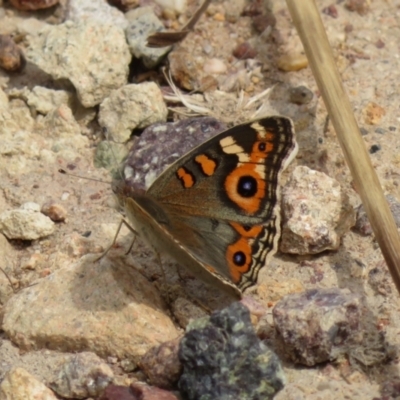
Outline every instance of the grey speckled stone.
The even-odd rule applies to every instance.
[[[153,68],[161,61],[163,56],[170,50],[170,47],[156,48],[147,47],[147,37],[154,33],[165,30],[164,26],[154,13],[152,7],[140,7],[125,14],[128,21],[128,26],[126,30],[126,36],[132,54],[137,58],[142,59],[144,65],[148,68]]]
[[[179,355],[184,371],[179,381],[179,388],[184,399],[193,400],[237,400],[262,400],[272,398],[276,392],[282,388],[285,382],[285,378],[278,358],[265,344],[258,339],[252,326],[248,309],[237,301],[227,308],[214,313],[208,318],[203,318],[195,321],[189,325],[188,330],[181,342]]]
[[[299,294],[288,295],[276,304],[273,310],[274,323],[284,342],[288,355],[293,361],[309,366],[335,359],[340,355],[348,353],[350,346],[362,342],[362,335],[360,331],[361,303],[357,295],[350,293],[348,289],[333,289],[312,289]]]
[[[150,126],[144,130],[139,139],[135,142],[130,151],[124,167],[125,183],[137,190],[147,190],[151,184],[166,168],[193,148],[226,129],[226,125],[213,118],[207,117],[187,119],[173,123],[160,123]]]

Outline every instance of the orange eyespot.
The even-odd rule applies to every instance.
[[[236,284],[240,282],[242,275],[249,271],[251,265],[252,259],[252,250],[248,240],[244,238],[240,238],[238,241],[228,247],[226,253],[226,258],[230,273],[232,281]]]
[[[238,167],[229,174],[225,180],[225,187],[226,193],[230,200],[242,209],[249,214],[253,214],[259,211],[261,202],[265,195],[266,189],[266,182],[260,174],[255,169],[254,164],[247,164],[247,163]]]

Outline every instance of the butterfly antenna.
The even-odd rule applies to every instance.
[[[61,168],[57,170],[59,173],[77,178],[98,182],[106,184],[110,184],[113,182],[109,181],[106,181],[99,179],[87,177],[77,174],[71,173]]]

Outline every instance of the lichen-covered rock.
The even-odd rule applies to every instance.
[[[280,250],[285,253],[298,254],[315,254],[327,250],[333,250],[339,247],[341,237],[355,224],[355,214],[353,208],[349,203],[347,196],[341,188],[339,183],[325,174],[311,169],[305,166],[298,166],[294,170],[288,182],[282,191],[283,224]]]
[[[347,289],[312,289],[299,294],[288,295],[277,303],[273,310],[273,315],[275,326],[283,339],[288,356],[295,362],[310,366],[335,359],[340,355],[348,353],[351,346],[361,342],[363,336],[360,330],[361,302],[358,296],[352,293]]]
[[[131,58],[122,28],[107,24],[99,24],[94,21],[88,20],[76,22],[68,21],[60,25],[44,27],[37,35],[29,37],[29,47],[26,52],[26,58],[56,79],[69,79],[77,90],[77,95],[83,106],[90,107],[98,104],[109,95],[111,91],[124,85],[127,81],[129,65]]]
[[[275,354],[262,342],[257,337],[251,323],[249,311],[241,303],[237,302],[223,310],[213,313],[210,317],[199,319],[190,324],[180,346],[179,357],[183,366],[183,373],[179,381],[179,389],[184,398],[190,400],[202,400],[215,399],[222,400],[239,399],[243,400],[270,399],[283,387],[285,380],[279,360]]]
[[[153,124],[166,121],[168,112],[160,88],[153,82],[146,82],[139,84],[129,84],[111,92],[109,96],[101,103],[99,113],[99,124],[108,130],[106,131],[115,142],[125,142],[129,140],[133,129],[146,127]]]
[[[135,142],[130,151],[124,167],[124,173],[126,184],[132,187],[136,190],[146,190],[156,178],[171,164],[190,150],[213,136],[226,129],[225,125],[214,118],[208,117],[203,117],[183,120],[174,123],[156,124],[150,126],[144,130],[139,139]]]
[[[164,31],[165,29],[163,24],[154,13],[152,7],[142,7],[129,11],[125,16],[129,22],[126,31],[126,35],[131,53],[137,58],[142,60],[144,65],[148,68],[153,68],[161,61],[163,56],[170,50],[170,47],[152,48],[147,46],[147,40],[148,36],[156,32]]]

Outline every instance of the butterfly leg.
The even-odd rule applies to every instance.
[[[166,285],[167,280],[166,279],[166,274],[164,269],[162,265],[161,257],[159,252],[156,251],[156,257],[162,273],[163,279]]]
[[[127,253],[125,254],[128,254],[132,248],[136,237],[137,233],[131,225],[123,218],[122,218],[120,222],[111,244],[107,248],[99,257],[94,260],[94,262],[96,262],[103,258],[115,244],[118,236],[123,225],[125,225],[135,236],[135,237],[131,244]]]

